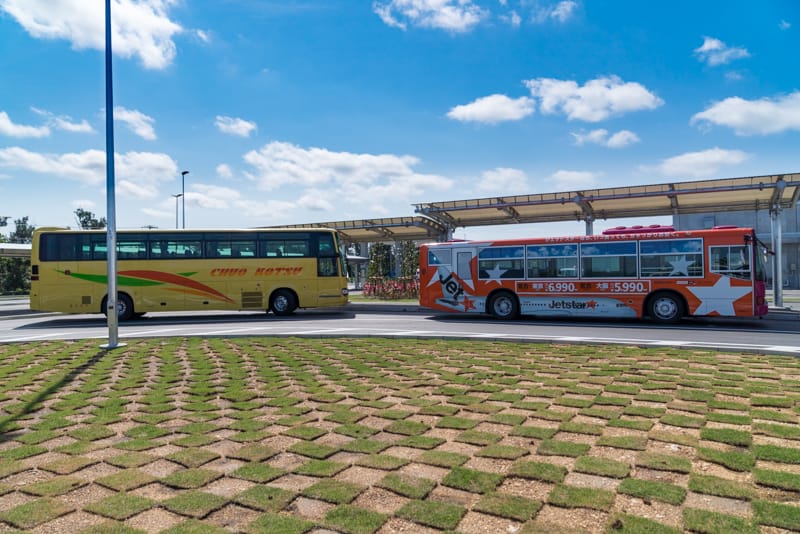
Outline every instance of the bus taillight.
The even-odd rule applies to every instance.
[[[38,265],[32,265],[31,268],[31,280],[34,281],[38,281],[39,279],[39,270]]]

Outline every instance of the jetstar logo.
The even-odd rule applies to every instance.
[[[443,296],[453,300],[454,302],[458,301],[460,297],[464,295],[464,291],[463,287],[455,278],[452,273],[448,273],[447,277],[444,277],[439,273],[439,281],[442,286]]]
[[[572,300],[552,300],[548,308],[555,309],[595,309],[597,305],[597,302],[593,300],[584,302]]]

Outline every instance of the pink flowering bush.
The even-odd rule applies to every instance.
[[[415,278],[411,277],[396,278],[394,279],[388,278],[370,277],[364,285],[362,292],[364,296],[388,300],[403,299],[415,299],[419,297],[419,283]]]

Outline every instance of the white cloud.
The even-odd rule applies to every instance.
[[[600,173],[588,171],[575,171],[559,170],[552,174],[549,179],[557,190],[580,190],[595,186],[597,182],[597,178],[601,176]]]
[[[95,131],[93,127],[85,119],[78,123],[74,122],[72,118],[68,116],[57,116],[51,112],[33,107],[30,109],[37,114],[46,118],[49,125],[57,129],[75,133],[94,133]]]
[[[790,27],[791,29],[792,24],[787,21],[783,20],[781,20],[779,24],[779,28],[783,31],[788,30]]]
[[[622,130],[610,136],[606,129],[596,129],[586,133],[570,133],[575,139],[575,145],[581,146],[587,143],[591,143],[596,144],[610,148],[622,148],[634,143],[640,142],[640,138],[635,133],[628,130]]]
[[[50,134],[50,129],[46,126],[35,126],[21,125],[14,123],[6,112],[0,111],[0,134],[12,137],[21,138],[39,138],[48,137]]]
[[[405,30],[409,25],[426,28],[441,29],[452,32],[465,32],[469,31],[488,16],[488,12],[470,0],[390,0],[386,1],[374,1],[373,10],[385,24]]]
[[[653,169],[644,168],[644,170],[653,170],[667,176],[687,177],[697,179],[710,177],[717,173],[721,168],[738,165],[748,159],[751,155],[739,150],[727,150],[716,147],[715,148],[696,152],[689,152],[663,160],[660,164]]]
[[[788,130],[800,130],[800,91],[796,91],[788,95],[773,99],[765,98],[754,100],[746,100],[739,97],[731,97],[719,102],[715,103],[704,111],[696,114],[691,118],[691,123],[712,124],[724,126],[734,129],[735,133],[739,135],[762,135],[778,133]]]
[[[297,205],[293,202],[274,200],[270,200],[265,202],[250,200],[243,200],[235,202],[235,207],[249,217],[258,220],[258,224],[265,224],[269,222],[278,222],[293,214],[297,210]]]
[[[53,120],[53,125],[58,129],[75,133],[93,133],[95,132],[94,128],[90,125],[86,119],[84,119],[78,123],[74,122],[68,117],[55,117]]]
[[[159,203],[160,208],[145,207],[140,210],[141,212],[150,217],[165,219],[169,218],[174,220],[175,216],[174,209],[174,201],[172,200]],[[169,205],[165,205],[169,202]]]
[[[589,122],[596,122],[629,112],[654,109],[662,105],[663,101],[640,84],[635,82],[623,82],[617,75],[590,80],[580,87],[575,81],[540,78],[529,80],[525,82],[534,97],[538,97],[541,101],[540,108],[543,113],[550,114],[562,112],[571,120],[581,120]]]
[[[94,201],[86,199],[78,199],[70,202],[71,206],[75,208],[92,209],[97,205]]]
[[[105,152],[98,150],[90,150],[80,153],[70,153],[58,155],[54,154],[43,154],[32,152],[20,147],[9,147],[0,150],[0,166],[28,171],[40,174],[56,176],[80,181],[86,185],[99,185],[105,182]]]
[[[451,179],[436,175],[421,174],[414,171],[413,166],[419,163],[417,158],[410,156],[359,154],[344,152],[334,152],[321,148],[304,148],[284,142],[271,142],[260,149],[246,153],[243,160],[254,168],[244,175],[255,182],[261,190],[270,191],[282,188],[294,189],[300,187],[325,191],[326,197],[340,199],[340,203],[346,203],[379,211],[385,211],[383,203],[415,199],[425,192],[446,190],[454,184]]]
[[[577,2],[570,0],[565,0],[553,5],[549,5],[545,7],[536,7],[534,13],[531,18],[532,22],[539,24],[543,24],[552,21],[560,23],[564,23],[571,19],[579,6]]]
[[[88,150],[80,153],[44,154],[29,151],[19,147],[0,148],[0,166],[53,177],[59,179],[65,178],[78,181],[87,186],[102,186],[106,179],[106,159],[105,152],[100,150]],[[177,165],[167,154],[144,152],[129,152],[115,155],[115,169],[118,191],[122,196],[131,196],[137,198],[152,198],[158,195],[158,183],[173,181],[177,173]]]
[[[334,211],[334,205],[327,199],[331,197],[329,192],[316,189],[309,189],[298,199],[297,203],[299,207],[307,209],[311,211],[331,212]]]
[[[134,133],[145,140],[156,140],[157,138],[153,125],[156,120],[151,117],[146,115],[136,110],[129,110],[120,106],[114,106],[114,119],[123,123]]]
[[[734,70],[729,71],[725,72],[725,77],[728,81],[735,82],[743,80],[744,78],[743,74],[741,72]]]
[[[522,20],[520,16],[516,11],[512,10],[506,15],[500,15],[500,20],[507,23],[514,28],[520,27]]]
[[[635,133],[628,130],[622,130],[612,135],[608,140],[607,145],[610,148],[622,148],[631,144],[640,142],[640,138]]]
[[[228,117],[224,116],[216,116],[215,125],[221,132],[232,135],[242,137],[249,137],[250,135],[257,127],[256,123],[239,118]]]
[[[706,36],[702,45],[694,50],[695,54],[701,62],[705,62],[710,66],[714,66],[726,64],[738,59],[749,57],[750,55],[746,48],[740,47],[730,47],[722,41],[718,39]]]
[[[216,172],[219,177],[227,180],[233,178],[233,172],[230,166],[226,164],[221,164],[216,167]]]
[[[535,101],[527,96],[513,99],[501,94],[494,94],[486,97],[479,98],[468,104],[455,106],[446,114],[449,118],[465,122],[477,122],[491,124],[508,121],[517,121],[535,112]]]
[[[186,192],[186,201],[190,205],[202,208],[215,209],[227,209],[235,202],[242,199],[239,191],[230,188],[206,184],[192,184],[191,191]]]
[[[562,23],[563,23],[570,19],[578,6],[577,2],[569,0],[558,2],[549,14],[550,18]]]
[[[511,194],[522,194],[529,188],[526,174],[519,169],[499,167],[494,169],[488,170],[482,173],[477,189],[479,191],[498,195]]]
[[[74,49],[105,49],[105,12],[103,3],[83,0],[0,0],[0,9],[13,17],[32,37],[42,39],[61,39],[69,41]],[[176,4],[178,0],[114,0],[112,8],[113,52],[123,57],[137,56],[146,69],[165,69],[174,59],[176,48],[172,39],[174,35],[182,32],[181,26],[171,21],[168,15],[169,8]]]

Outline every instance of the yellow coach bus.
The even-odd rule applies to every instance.
[[[121,231],[117,232],[117,307],[120,320],[126,320],[156,311],[228,310],[266,310],[278,315],[289,315],[297,309],[345,305],[348,299],[344,250],[335,229],[313,229],[201,230],[155,230]],[[107,294],[107,244],[105,231],[73,230],[57,228],[44,228],[35,230],[31,253],[31,282],[30,305],[32,310],[69,313],[105,313]]]

